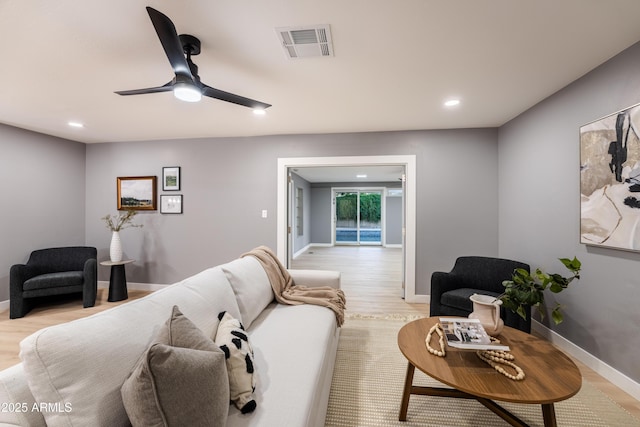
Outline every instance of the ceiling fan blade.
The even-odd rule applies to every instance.
[[[227,92],[217,89],[211,87],[204,84],[202,86],[202,91],[203,95],[228,102],[255,109],[264,109],[268,108],[272,105],[251,99]]]
[[[115,93],[123,96],[128,95],[135,95],[153,93],[164,92],[173,90],[174,82],[175,81],[171,81],[166,84],[162,86],[140,89],[120,91],[116,91]]]
[[[176,75],[186,76],[193,82],[194,79],[184,54],[183,47],[173,22],[164,14],[150,7],[146,7],[147,11],[165,52],[170,63]]]

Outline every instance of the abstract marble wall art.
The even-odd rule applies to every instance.
[[[580,127],[580,172],[581,208],[580,229],[581,243],[618,249],[640,251],[640,103]]]

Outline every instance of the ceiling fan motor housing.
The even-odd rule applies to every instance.
[[[201,44],[200,40],[196,37],[188,34],[180,34],[179,38],[184,50],[185,54],[190,55],[196,55],[200,54],[201,50]]]

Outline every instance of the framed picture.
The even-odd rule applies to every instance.
[[[180,190],[180,167],[163,167],[163,172],[162,176],[163,182],[163,191],[176,191]]]
[[[581,194],[580,213],[580,241],[584,244],[640,252],[640,103],[587,124],[580,127],[580,190]]]
[[[183,214],[183,195],[160,195],[160,212],[164,214]]]
[[[138,177],[117,177],[117,210],[157,210],[157,176],[140,176]]]

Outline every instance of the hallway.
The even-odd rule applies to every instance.
[[[399,314],[406,315],[419,315],[428,316],[428,304],[407,304],[402,297],[402,248],[387,248],[379,246],[336,246],[334,247],[311,247],[292,261],[291,268],[296,269],[336,270],[341,272],[341,285],[347,299],[347,312],[352,313],[378,315]]]

